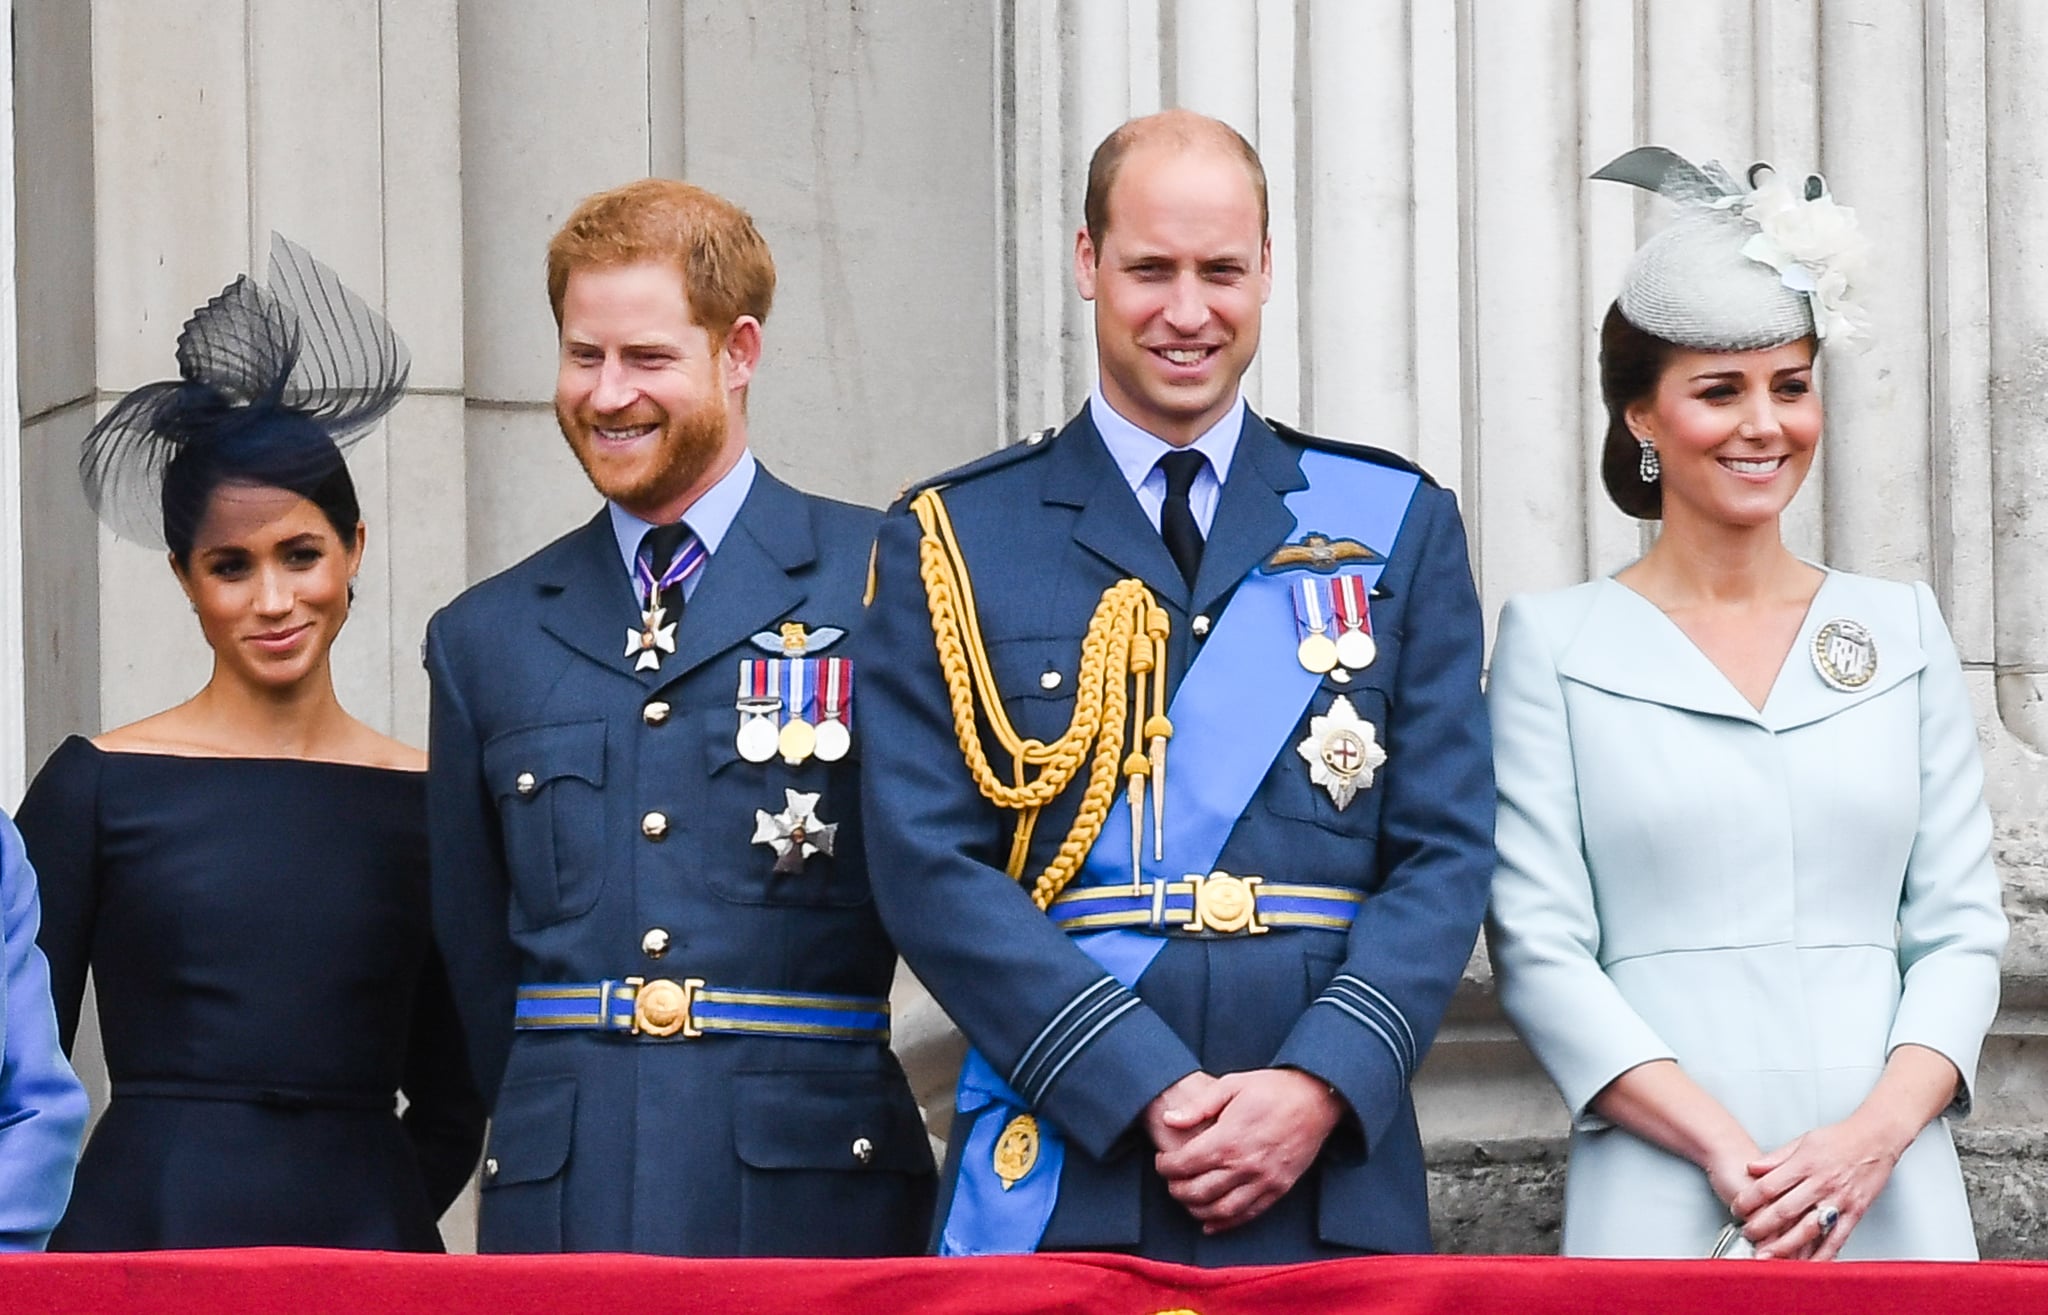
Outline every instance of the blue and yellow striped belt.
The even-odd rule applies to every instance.
[[[1137,887],[1122,885],[1070,889],[1053,900],[1048,916],[1066,933],[1114,929],[1137,929],[1172,935],[1215,936],[1259,935],[1273,928],[1349,929],[1363,901],[1363,891],[1337,886],[1269,883],[1258,877],[1242,877],[1219,871],[1175,881],[1154,880]]]
[[[531,984],[518,987],[514,1024],[519,1030],[590,1030],[653,1038],[689,1039],[712,1034],[739,1034],[827,1040],[888,1043],[890,1035],[890,1004],[886,999],[831,994],[757,990],[709,986],[701,979],[629,978],[587,983]]]

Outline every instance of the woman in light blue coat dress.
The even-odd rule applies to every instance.
[[[1596,174],[1649,187],[1680,201],[1678,217],[1639,251],[1602,332],[1602,385],[1610,416],[1602,478],[1624,512],[1663,523],[1653,548],[1613,578],[1511,601],[1502,614],[1489,685],[1500,805],[1489,936],[1503,1007],[1561,1091],[1573,1118],[1563,1249],[1577,1255],[1696,1256],[1751,1247],[1759,1257],[1974,1258],[1974,1235],[1948,1122],[1968,1112],[1980,1044],[1996,1009],[2005,932],[1971,706],[1955,650],[1929,589],[1830,570],[1798,559],[1783,544],[1779,517],[1807,474],[1823,428],[1814,357],[1863,331],[1852,299],[1864,242],[1817,178],[1798,186],[1756,169],[1744,180],[1646,148]]]

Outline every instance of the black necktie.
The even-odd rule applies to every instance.
[[[1162,456],[1157,464],[1165,475],[1166,493],[1160,516],[1160,531],[1170,554],[1187,584],[1193,585],[1198,571],[1204,544],[1203,535],[1190,504],[1190,493],[1196,479],[1208,459],[1199,451],[1175,451]]]
[[[643,550],[648,553],[653,577],[657,582],[674,562],[678,554],[693,536],[687,524],[680,522],[650,528],[643,538]],[[667,611],[667,621],[679,621],[684,607],[683,589],[680,581],[663,590],[659,601]]]

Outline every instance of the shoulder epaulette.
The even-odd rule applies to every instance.
[[[1054,428],[1031,431],[1019,441],[944,472],[918,480],[905,486],[890,507],[892,513],[901,511],[911,498],[928,489],[941,488],[972,479],[989,472],[1005,468],[1049,450],[1058,432]]]
[[[1369,445],[1313,435],[1267,417],[1266,422],[1281,438],[1321,450],[1355,457],[1366,461],[1415,474],[1428,484],[1441,487],[1428,471],[1414,462],[1392,451]]]

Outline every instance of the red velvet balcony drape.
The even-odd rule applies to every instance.
[[[1525,1258],[1389,1258],[1258,1269],[1203,1271],[1102,1255],[886,1261],[680,1261],[631,1256],[445,1257],[280,1249],[87,1256],[0,1257],[0,1311],[7,1315],[68,1315],[117,1311],[137,1315],[285,1315],[554,1315],[688,1312],[692,1315],[763,1315],[898,1311],[953,1315],[1021,1315],[1055,1311],[1094,1315],[1148,1315],[1175,1310],[1207,1315],[1419,1315],[1432,1311],[1466,1315],[1611,1315],[1786,1311],[1894,1315],[1955,1311],[1978,1315],[2041,1315],[2048,1310],[2048,1263],[1806,1265],[1735,1262],[1610,1262]]]

